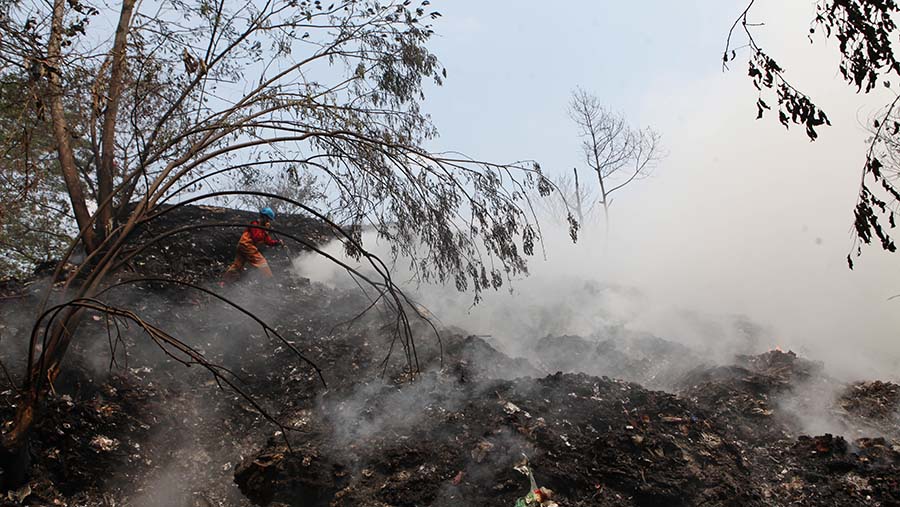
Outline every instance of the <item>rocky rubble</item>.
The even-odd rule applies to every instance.
[[[208,281],[217,278],[234,258],[238,238],[246,226],[210,227],[214,224],[248,224],[257,217],[257,213],[214,206],[184,206],[142,226],[131,239],[135,245],[141,245],[167,231],[199,226],[199,228],[178,233],[149,247],[133,263],[132,268],[141,273],[155,275],[166,274],[193,281]],[[326,225],[304,215],[285,215],[277,218],[273,225],[273,229],[301,238],[314,245],[321,245],[333,238],[333,230]],[[290,257],[303,251],[304,247],[288,240],[288,250],[270,249],[264,252],[274,268],[286,268],[290,263]],[[274,231],[272,236],[279,237]]]

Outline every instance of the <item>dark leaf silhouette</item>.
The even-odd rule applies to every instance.
[[[900,75],[900,65],[893,45],[898,35],[896,20],[900,14],[900,7],[895,0],[817,0],[816,13],[807,35],[812,42],[814,34],[819,33],[836,41],[840,57],[838,70],[843,79],[859,93],[869,93],[880,83],[886,88],[892,87],[888,75]],[[897,249],[886,229],[895,227],[894,213],[900,203],[900,192],[894,182],[900,181],[900,115],[896,110],[900,97],[886,106],[872,121],[872,136],[862,173],[857,203],[854,212],[853,234],[857,244],[870,244],[876,241],[885,250],[893,252]],[[810,142],[819,138],[818,127],[831,125],[827,116],[812,99],[787,81],[784,69],[756,42],[754,28],[761,25],[748,20],[756,0],[750,0],[729,31],[725,52],[725,65],[731,60],[726,56],[737,51],[731,47],[733,39],[741,31],[751,51],[748,74],[760,94],[757,104],[757,119],[762,118],[766,108],[761,95],[772,95],[777,99],[778,121],[787,128],[792,124],[803,125]],[[853,268],[852,255],[861,255],[859,246],[847,258],[849,267]],[[888,226],[882,226],[886,219]]]

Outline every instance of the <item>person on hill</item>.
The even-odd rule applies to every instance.
[[[251,222],[249,226],[245,229],[238,242],[235,260],[224,273],[221,284],[232,283],[239,280],[246,265],[249,265],[259,270],[264,278],[271,279],[273,275],[267,261],[258,248],[262,245],[269,246],[283,245],[283,241],[272,238],[269,234],[268,230],[275,219],[275,213],[271,208],[265,207],[260,210],[259,218]]]

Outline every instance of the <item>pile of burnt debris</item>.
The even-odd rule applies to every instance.
[[[525,454],[539,485],[553,491],[553,501],[559,505],[777,505],[896,504],[900,499],[900,447],[882,437],[847,440],[829,434],[813,437],[802,436],[797,412],[785,409],[779,400],[791,398],[821,368],[788,352],[770,352],[757,356],[739,358],[736,365],[724,368],[699,368],[687,373],[678,394],[647,390],[635,383],[574,372],[504,380],[512,366],[488,357],[497,370],[434,372],[408,385],[359,384],[323,394],[313,409],[301,409],[291,418],[302,435],[291,451],[279,438],[271,438],[265,449],[238,467],[235,478],[248,497],[259,505],[365,505],[369,506],[460,505],[515,505],[529,484],[515,468]],[[848,424],[867,413],[846,408],[846,399],[858,399],[853,386],[836,401],[834,417],[844,416]],[[486,346],[475,338],[459,339],[459,348]]]
[[[221,302],[181,289],[147,286],[120,295],[120,301],[188,341],[213,361],[234,373],[245,396],[219,386],[203,368],[184,368],[135,333],[124,335],[125,351],[110,352],[104,320],[87,321],[31,439],[32,474],[26,486],[4,493],[0,505],[195,506],[447,506],[814,505],[898,505],[900,501],[900,385],[877,381],[844,384],[827,376],[825,365],[779,350],[735,357],[731,364],[706,365],[698,352],[657,337],[614,332],[594,337],[561,336],[539,339],[528,357],[511,358],[482,338],[445,330],[438,339],[421,323],[414,357],[420,370],[414,375],[399,343],[386,361],[394,336],[392,315],[375,311],[355,320],[371,303],[358,292],[307,283],[283,263],[277,287],[260,290],[251,283],[228,288],[228,295],[273,325],[288,342],[279,341]],[[155,248],[139,261],[141,271],[175,275],[185,266],[195,281],[212,283],[233,254],[233,236],[209,239],[202,229]],[[0,303],[4,365],[17,367],[30,317],[21,315],[18,299]],[[10,419],[18,397],[12,386],[0,393],[0,417]],[[326,241],[328,230],[298,218],[295,232]],[[214,214],[209,209],[187,208],[172,220],[201,220]],[[323,380],[293,349],[322,369]]]

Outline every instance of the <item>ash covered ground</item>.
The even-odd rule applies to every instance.
[[[526,455],[538,485],[551,489],[558,506],[703,505],[900,505],[900,385],[875,379],[853,381],[831,378],[827,366],[779,349],[712,362],[700,351],[659,337],[606,327],[589,336],[530,336],[521,358],[502,353],[491,341],[456,328],[442,329],[440,343],[422,322],[417,324],[416,352],[422,373],[411,382],[403,352],[389,356],[392,316],[377,309],[353,321],[370,303],[359,291],[309,282],[290,268],[296,250],[273,250],[266,254],[279,276],[278,285],[261,285],[252,279],[225,290],[225,295],[258,314],[292,343],[286,344],[266,335],[249,319],[212,298],[189,290],[148,285],[115,292],[116,304],[130,308],[199,349],[242,379],[237,385],[286,428],[282,431],[236,392],[221,388],[203,368],[187,368],[167,357],[134,330],[123,330],[126,342],[110,344],[105,320],[89,318],[82,327],[31,442],[32,474],[26,487],[10,492],[0,505],[181,506],[512,506],[529,491],[529,479],[514,468]],[[132,268],[143,274],[174,276],[212,287],[231,258],[238,231],[203,230],[173,240],[143,256]],[[41,282],[4,284],[0,309],[3,362],[15,377],[23,368],[21,355]],[[193,207],[168,215],[165,227],[200,221],[246,221],[251,216],[222,209]],[[295,216],[276,225],[320,244],[330,239],[326,227]],[[16,390],[7,387],[0,397],[0,414],[8,421],[16,404]],[[289,349],[290,344],[321,368],[327,385]]]

